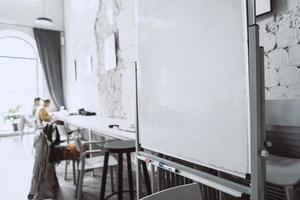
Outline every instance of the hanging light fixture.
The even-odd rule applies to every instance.
[[[53,20],[47,17],[46,16],[46,9],[45,0],[43,0],[43,17],[40,17],[36,18],[36,22],[35,20],[36,24],[38,24],[44,26],[49,26],[53,25]]]

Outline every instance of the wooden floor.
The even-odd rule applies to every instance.
[[[26,135],[21,138],[20,136],[8,137],[0,138],[0,155],[1,159],[0,164],[0,199],[21,200],[26,200],[29,191],[34,160],[33,149],[33,135]],[[57,175],[59,180],[60,188],[58,192],[57,200],[74,200],[75,186],[73,183],[71,171],[71,167],[69,168],[68,181],[63,180],[64,166],[63,161],[57,168]],[[83,195],[83,200],[98,200],[100,191],[101,171],[96,171],[94,178],[89,174],[86,175],[84,180]],[[108,177],[107,190],[106,194],[111,194],[110,185],[110,177]],[[127,190],[127,181],[125,176],[124,183]],[[124,195],[124,200],[128,199],[125,193]],[[117,199],[115,196],[109,199]]]

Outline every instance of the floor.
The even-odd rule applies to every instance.
[[[4,162],[1,162],[0,173],[0,199],[19,200],[26,200],[29,191],[31,179],[33,164],[34,160],[33,149],[33,141],[34,135],[25,135],[21,138],[20,136],[6,137],[0,138],[0,156]],[[71,164],[69,168],[68,180],[66,182],[63,177],[64,171],[64,163],[57,166],[57,175],[59,180],[60,188],[58,192],[57,200],[74,200],[75,186],[72,181]],[[99,196],[101,175],[101,170],[95,172],[95,176],[93,178],[90,173],[85,176],[83,192],[83,200],[98,200]],[[106,194],[110,194],[110,185],[109,181],[110,179],[108,176],[107,190]],[[124,200],[128,199],[125,193]],[[125,176],[124,184],[127,183]],[[116,197],[111,197],[112,200],[116,199]]]
[[[32,173],[33,161],[33,135],[25,135],[21,140],[21,136],[6,137],[0,138],[0,157],[2,161],[0,167],[0,181],[1,199],[22,200],[26,199],[30,186],[31,177]]]
[[[84,179],[83,194],[83,200],[98,200],[99,198],[100,193],[101,177],[102,171],[100,170],[96,170],[93,177],[90,172],[86,174]],[[75,188],[74,184],[73,183],[72,174],[70,173],[72,170],[70,166],[69,171],[67,178],[69,178],[65,181],[63,177],[64,171],[64,167],[63,169],[64,163],[57,168],[57,175],[59,179],[60,189],[58,193],[58,197],[57,200],[74,200]],[[110,176],[107,177],[106,195],[112,194],[111,193]],[[116,200],[118,196],[114,196],[108,199],[112,200]],[[128,194],[124,194],[124,200],[128,200],[129,199],[127,195]],[[124,183],[126,188],[124,189],[126,190],[127,186],[126,182],[126,178],[125,176]],[[116,190],[116,185],[115,188]]]

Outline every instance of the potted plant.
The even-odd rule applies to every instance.
[[[22,106],[18,106],[14,108],[10,108],[4,118],[4,122],[8,121],[12,124],[13,128],[13,131],[18,131],[18,122],[20,118],[19,112],[21,107]]]

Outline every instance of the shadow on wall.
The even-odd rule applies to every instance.
[[[260,45],[265,48],[265,85],[266,99],[300,99],[300,0],[289,0],[285,1],[279,0],[272,0],[273,12],[262,16],[258,17],[257,22],[260,27]]]

